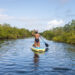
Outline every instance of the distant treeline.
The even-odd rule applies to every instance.
[[[14,27],[12,27],[8,24],[2,24],[4,25],[0,24],[0,39],[14,39],[21,38],[30,37],[31,36],[31,32],[26,29],[22,28],[21,29]]]
[[[43,36],[49,40],[53,40],[59,42],[64,42],[72,44],[75,44],[75,20],[72,20],[72,22],[68,24],[67,24],[63,27],[57,27],[51,30],[44,31],[42,34]]]

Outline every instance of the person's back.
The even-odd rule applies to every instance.
[[[35,34],[35,39],[39,39],[40,35],[41,34],[36,33],[38,34]]]
[[[37,30],[36,32],[35,30],[35,35],[33,32],[32,35],[34,35],[35,39],[35,43],[34,44],[35,47],[40,47],[40,43],[39,39],[40,35]]]

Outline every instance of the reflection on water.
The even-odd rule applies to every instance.
[[[38,70],[39,64],[39,55],[38,54],[34,52],[34,71],[37,70]]]
[[[58,43],[51,41],[46,40],[47,43],[48,41],[49,46],[50,44],[49,48],[46,49],[46,52],[38,53],[40,52],[33,52],[31,49],[32,43],[33,45],[34,39],[32,38],[27,38],[29,39],[25,39],[11,40],[5,41],[1,43],[0,44],[1,48],[0,46],[0,75],[37,75],[35,74],[40,75],[75,75],[75,46],[63,43]],[[41,46],[44,47],[45,47],[43,43],[41,41]]]
[[[38,60],[39,56],[37,53],[34,53],[34,63],[38,63],[39,59]]]

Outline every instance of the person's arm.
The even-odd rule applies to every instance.
[[[40,38],[40,33],[39,36]]]
[[[32,33],[33,37],[35,34],[34,30]]]

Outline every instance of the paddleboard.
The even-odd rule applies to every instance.
[[[34,51],[40,52],[44,52],[45,50],[45,48],[37,47],[32,46],[31,49]]]

